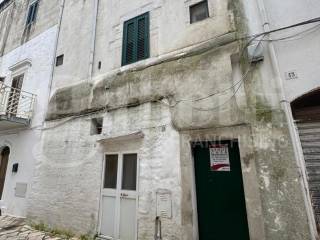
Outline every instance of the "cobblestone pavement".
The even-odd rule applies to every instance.
[[[17,218],[9,216],[0,216],[0,240],[61,240],[65,238],[63,238],[50,236],[48,233],[41,232],[34,229],[27,225],[26,226],[25,220],[21,218]],[[77,240],[76,238],[72,238],[72,240]]]

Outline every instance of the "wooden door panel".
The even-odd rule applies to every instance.
[[[210,147],[211,143],[205,143],[197,145],[193,150],[196,180],[197,204],[198,216],[199,236],[200,240],[249,240],[249,235],[245,202],[239,151],[237,143],[226,141],[217,144],[226,145],[228,149],[230,169],[222,171],[218,171],[212,168],[212,159],[210,159]]]

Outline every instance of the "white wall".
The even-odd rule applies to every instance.
[[[318,73],[320,69],[320,60],[319,56],[320,48],[320,27],[314,27],[320,24],[318,23],[310,24],[300,27],[272,34],[270,39],[276,39],[293,35],[303,32],[308,29],[312,29],[312,31],[297,35],[294,39],[274,42],[280,67],[281,76],[284,81],[285,91],[287,99],[291,101],[304,94],[320,86],[320,78]],[[315,0],[288,0],[284,1],[272,0],[265,1],[266,9],[270,22],[270,28],[275,29],[291,25],[314,18],[319,17],[320,7],[319,1]],[[251,34],[262,32],[261,23],[259,19],[259,13],[254,0],[243,1],[246,6],[247,15]],[[295,71],[299,78],[288,80],[286,79],[285,72]]]
[[[202,0],[141,0],[135,1],[114,0],[110,1],[100,1],[98,14],[95,45],[95,50],[93,66],[93,76],[97,76],[108,73],[113,70],[117,70],[121,68],[121,63],[123,36],[123,22],[147,12],[150,12],[150,58],[139,62],[139,64],[142,64],[171,52],[197,44],[227,33],[234,30],[231,11],[228,7],[227,1],[221,0],[208,0],[209,12],[210,17],[202,21],[192,24],[190,22],[189,7],[194,4]],[[89,68],[89,59],[91,43],[94,10],[93,1],[86,1],[66,0],[60,34],[57,55],[64,54],[64,65],[55,68],[53,86],[53,90],[78,83],[82,81],[87,81]],[[102,64],[100,71],[97,67],[100,60]],[[81,15],[81,20],[77,17]]]
[[[100,115],[104,117],[103,135],[90,135],[90,123],[91,117],[83,117],[67,121],[63,120],[51,122],[47,122],[43,137],[43,146],[41,156],[42,161],[37,164],[32,193],[28,210],[28,217],[33,220],[43,221],[50,226],[65,229],[69,229],[81,234],[90,233],[94,234],[97,229],[102,167],[105,152],[132,151],[137,151],[139,158],[139,178],[138,187],[139,191],[138,228],[139,239],[152,239],[154,232],[154,223],[156,215],[156,190],[161,189],[169,189],[172,193],[173,215],[172,219],[163,219],[163,233],[164,239],[180,239],[181,233],[181,211],[180,207],[181,199],[181,185],[179,141],[179,134],[171,127],[169,108],[160,104],[145,104],[138,107]],[[97,138],[110,138],[121,135],[126,136],[133,132],[142,130],[144,137],[140,139],[126,139],[122,141],[110,141],[106,143],[97,142]]]
[[[5,132],[0,133],[0,147],[6,146],[10,146],[10,153],[3,196],[4,202],[8,209],[4,212],[13,215],[26,216],[26,198],[18,198],[14,196],[15,191],[14,189],[17,182],[22,183],[28,183],[27,198],[29,191],[36,157],[40,148],[41,127],[46,113],[51,75],[54,47],[57,27],[52,27],[20,47],[8,53],[1,58],[0,73],[1,76],[6,76],[5,83],[11,86],[11,73],[8,68],[26,59],[31,59],[31,65],[23,81],[22,90],[36,94],[36,101],[33,118],[31,123],[31,127],[26,130]],[[14,163],[19,163],[19,171],[14,175],[11,170]]]

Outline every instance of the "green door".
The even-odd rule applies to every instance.
[[[199,240],[249,240],[249,236],[244,193],[238,143],[233,141],[223,141],[218,143],[212,142],[202,142],[193,144],[193,148],[196,182],[197,204],[198,218],[199,236]]]

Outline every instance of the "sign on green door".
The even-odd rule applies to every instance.
[[[197,202],[199,236],[199,240],[249,240],[249,235],[246,210],[239,150],[238,143],[234,141],[223,141],[219,142],[202,142],[193,144],[193,148],[195,171]]]

